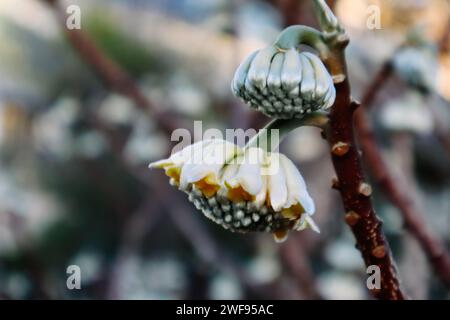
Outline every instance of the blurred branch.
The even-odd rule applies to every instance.
[[[161,215],[161,213],[154,204],[155,199],[154,197],[150,197],[142,203],[140,208],[135,212],[125,224],[123,229],[122,236],[116,258],[110,273],[108,276],[105,293],[105,297],[108,299],[120,299],[119,291],[120,287],[119,282],[129,258],[138,253],[143,240],[150,230],[152,226],[154,226]]]
[[[450,53],[450,15],[447,20],[447,23],[445,28],[443,29],[445,30],[439,42],[438,43],[438,49],[441,54],[443,54]]]
[[[9,214],[11,218],[10,229],[11,230],[18,249],[17,251],[21,253],[21,257],[24,268],[28,274],[32,283],[33,283],[31,295],[33,299],[50,299],[54,298],[52,295],[48,285],[45,268],[43,267],[41,258],[32,250],[32,243],[25,230],[24,221],[23,217],[15,212],[10,211],[6,213]]]
[[[308,0],[265,0],[273,5],[282,14],[283,20],[285,26],[300,24],[314,26],[312,27],[317,27],[317,21],[315,20],[313,15],[309,14],[312,9],[312,1]],[[337,0],[327,0],[326,2],[331,9],[335,8]]]
[[[285,26],[292,25],[300,24],[313,26],[317,26],[317,23],[312,15],[307,14],[311,12],[312,6],[311,1],[291,0],[267,0],[271,3],[276,7],[283,17]]]
[[[300,239],[296,238],[281,245],[280,250],[281,257],[284,261],[287,267],[297,283],[299,288],[306,299],[323,299],[318,291],[314,275],[311,269],[311,266],[309,262],[309,251],[306,250],[304,242],[298,240]]]
[[[392,74],[393,70],[392,61],[389,59],[383,64],[377,73],[373,78],[371,82],[365,90],[365,92],[360,103],[365,109],[367,111],[380,89]],[[355,112],[355,118],[359,118],[359,115],[364,112],[360,109]]]
[[[450,288],[450,257],[446,251],[444,244],[427,229],[425,220],[421,214],[416,202],[409,194],[413,194],[403,187],[398,186],[396,179],[392,175],[383,158],[380,150],[377,144],[373,130],[370,125],[364,112],[370,107],[373,102],[375,97],[392,74],[391,61],[387,61],[380,69],[367,89],[362,99],[362,106],[366,109],[361,109],[355,113],[354,120],[364,158],[380,188],[394,205],[399,209],[407,228],[420,243],[435,271],[448,288]]]
[[[59,20],[68,40],[79,55],[92,69],[107,87],[127,97],[134,102],[137,107],[142,109],[148,113],[153,118],[160,128],[170,136],[174,130],[183,127],[173,116],[160,111],[156,107],[146,96],[128,74],[118,64],[108,57],[96,43],[91,39],[89,35],[82,31],[76,29],[70,30],[65,26],[66,17],[65,12],[57,0],[40,0],[51,5],[55,10]]]
[[[434,119],[434,133],[439,142],[440,142],[449,156],[450,156],[450,131],[448,127],[447,128],[446,117],[442,118],[442,117],[435,102],[442,102],[449,106],[450,106],[449,101],[439,95],[434,95],[435,100],[439,101],[430,101],[429,107],[431,112]]]

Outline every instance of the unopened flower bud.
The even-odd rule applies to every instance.
[[[275,45],[271,45],[252,54],[239,66],[232,82],[232,90],[234,94],[252,107],[271,117],[288,119],[293,118],[302,118],[304,114],[320,110],[325,110],[331,107],[335,100],[336,93],[332,78],[319,57],[309,52],[300,51],[296,48],[282,49]]]

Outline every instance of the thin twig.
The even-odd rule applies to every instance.
[[[305,247],[305,243],[296,238],[288,241],[280,247],[280,255],[286,266],[289,270],[296,282],[303,295],[308,299],[323,299],[318,290],[313,272],[312,272],[309,260],[309,251]]]
[[[438,43],[438,49],[440,54],[445,54],[450,52],[450,15],[447,20],[446,27],[445,29],[444,27],[444,32],[440,39]]]
[[[81,58],[89,65],[103,83],[111,89],[129,98],[138,107],[149,113],[150,116],[157,122],[159,127],[170,136],[174,130],[183,127],[173,116],[159,110],[155,106],[146,96],[126,71],[122,69],[119,65],[105,54],[95,42],[91,39],[89,35],[81,30],[75,29],[71,30],[65,27],[65,12],[58,1],[40,0],[51,5],[55,10],[59,20],[66,35],[67,39],[78,53]]]

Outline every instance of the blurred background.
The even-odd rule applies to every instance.
[[[268,119],[251,111],[231,94],[230,81],[239,62],[251,52],[270,43],[285,26],[300,23],[317,27],[309,0],[122,0],[60,1],[20,0],[0,0],[0,298],[5,299],[248,299],[371,299],[365,286],[367,275],[359,252],[355,249],[353,236],[343,220],[343,209],[337,192],[331,189],[331,180],[334,176],[327,145],[316,129],[303,128],[293,131],[280,147],[299,167],[317,204],[316,220],[321,229],[321,235],[312,232],[292,233],[286,243],[275,244],[270,234],[233,235],[204,218],[187,200],[184,194],[171,187],[163,173],[146,169],[149,162],[169,156],[173,144],[170,140],[171,130],[178,127],[193,129],[193,120],[203,120],[203,128],[260,128]],[[348,63],[354,98],[360,99],[385,61],[392,61],[394,73],[384,81],[372,104],[370,118],[379,144],[390,169],[404,192],[413,198],[430,232],[450,247],[450,0],[337,0],[328,1],[349,33]],[[374,184],[374,199],[398,265],[400,277],[407,293],[415,299],[449,299],[450,292],[439,280],[416,239],[406,230],[399,210],[389,202],[384,192]],[[77,4],[81,10],[81,31],[70,37],[65,27],[66,6]],[[77,264],[81,269],[81,290],[68,290],[66,267]],[[381,29],[369,27],[378,7]]]

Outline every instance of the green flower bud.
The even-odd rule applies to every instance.
[[[251,54],[238,68],[232,82],[232,90],[234,94],[255,109],[260,111],[269,116],[286,119],[303,117],[307,113],[330,108],[334,102],[336,93],[332,78],[323,63],[316,55],[309,52],[300,51],[296,48],[281,49],[278,45],[272,45]]]

